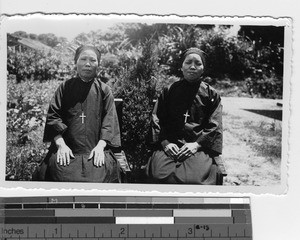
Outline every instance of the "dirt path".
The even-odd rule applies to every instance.
[[[281,149],[281,123],[280,116],[282,107],[277,105],[282,103],[282,100],[262,99],[240,98],[223,97],[223,116],[224,140],[223,157],[227,170],[228,175],[225,180],[224,185],[244,185],[267,186],[275,185],[280,183],[280,169],[281,157],[273,153],[272,149]]]

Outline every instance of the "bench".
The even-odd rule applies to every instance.
[[[218,157],[214,157],[215,162],[218,167],[216,183],[216,185],[223,185],[223,181],[224,177],[228,176],[227,175],[227,173],[224,160],[223,161],[222,156],[216,156]]]
[[[131,172],[126,156],[122,148],[116,148],[118,149],[113,149],[114,154],[120,165],[121,169],[121,182],[124,183],[128,183],[130,178]],[[121,134],[122,132],[122,124],[123,106],[123,100],[119,98],[115,98],[114,100],[116,108],[118,119],[120,131]]]

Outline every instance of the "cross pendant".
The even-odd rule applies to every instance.
[[[185,117],[185,122],[184,120],[185,124],[187,122],[187,118],[191,116],[188,114],[188,109],[184,115]]]
[[[84,112],[82,112],[82,114],[78,117],[80,117],[82,121],[82,125],[84,123],[84,119],[86,116],[85,117]]]

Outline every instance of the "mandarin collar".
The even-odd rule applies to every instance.
[[[87,82],[83,80],[80,76],[77,75],[77,78],[80,83],[86,85],[92,84],[95,80],[95,78],[94,78]]]
[[[200,77],[199,81],[194,82],[192,83],[188,81],[187,81],[184,77],[182,81],[186,84],[184,85],[194,87],[199,87],[202,82],[202,80]]]

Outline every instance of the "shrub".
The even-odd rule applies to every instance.
[[[13,52],[12,50],[8,50],[7,62],[7,66],[8,74],[15,75],[18,83],[22,81],[30,79],[42,81],[47,80],[66,78],[70,77],[72,73],[72,68],[70,68],[74,64],[70,62],[73,60],[68,57],[64,57],[64,55],[59,53],[55,51],[47,53],[41,51],[31,50],[27,50],[24,52]]]
[[[122,121],[123,125],[122,134],[122,145],[134,173],[138,171],[142,165],[146,164],[148,157],[148,152],[146,144],[146,137],[149,131],[150,123],[150,114],[152,110],[154,95],[155,97],[155,76],[157,73],[157,50],[154,43],[148,40],[144,46],[141,57],[133,64],[128,69],[124,69],[118,88],[116,91],[117,96],[123,98],[123,117]]]
[[[278,99],[282,98],[283,84],[283,83],[282,79],[279,79],[275,76],[268,77],[264,75],[260,78],[257,77],[253,78],[250,77],[246,79],[246,83],[248,88],[249,93],[253,96],[265,98],[269,98]]]
[[[45,154],[47,146],[42,142],[43,132],[43,127],[45,122],[45,118],[49,101],[58,85],[60,81],[50,81],[42,83],[31,81],[22,82],[18,84],[10,78],[7,83],[7,133],[6,166],[6,180],[31,180],[31,175],[38,163],[38,162],[42,160]]]

